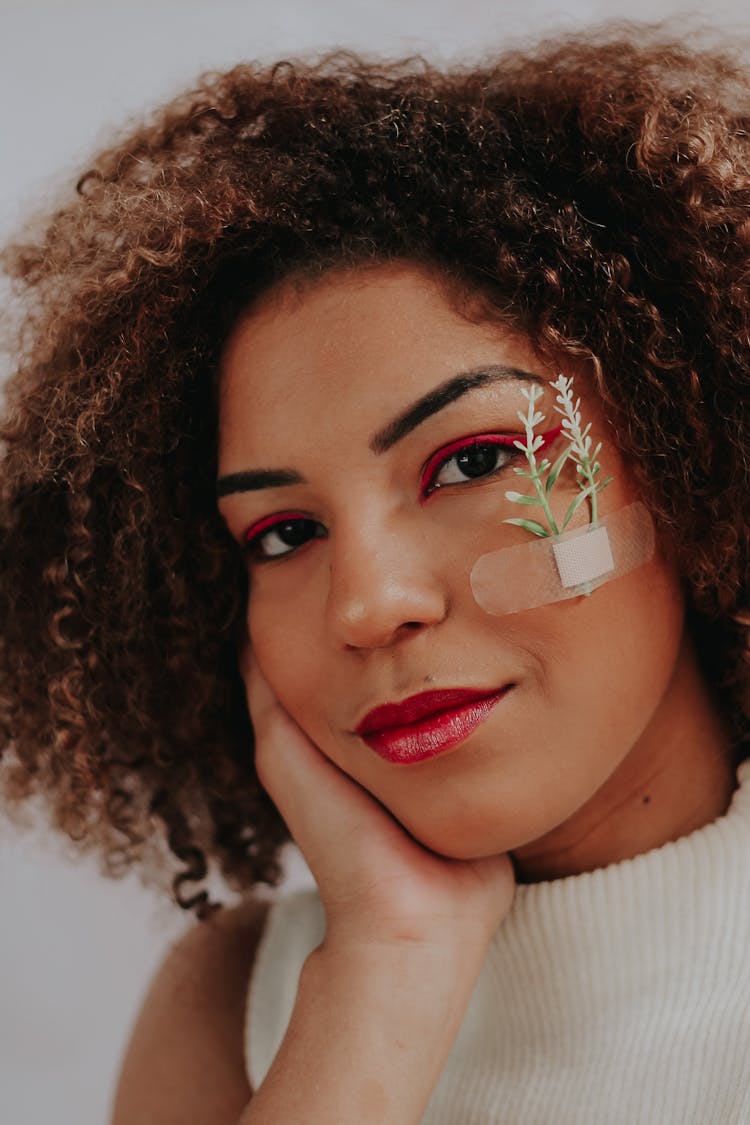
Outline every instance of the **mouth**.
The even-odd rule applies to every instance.
[[[371,749],[388,762],[404,764],[415,763],[436,756],[463,741],[486,719],[491,711],[513,686],[509,684],[501,688],[485,691],[465,689],[435,691],[413,696],[397,704],[387,704],[370,711],[359,724],[355,731]]]

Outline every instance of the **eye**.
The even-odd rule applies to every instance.
[[[460,484],[492,475],[502,470],[512,460],[520,455],[513,442],[520,440],[521,435],[483,434],[457,440],[437,451],[429,460],[423,472],[420,486],[422,497],[427,498],[431,493],[444,486]]]
[[[302,513],[282,513],[261,520],[251,526],[244,535],[245,552],[254,561],[262,561],[287,556],[311,540],[326,537],[325,527]]]

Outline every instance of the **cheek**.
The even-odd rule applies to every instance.
[[[247,626],[251,647],[262,671],[275,693],[281,700],[288,691],[288,685],[296,680],[298,660],[307,648],[298,616],[296,627],[294,616],[286,610],[284,603],[271,603],[250,596],[247,613]]]
[[[589,603],[581,605],[578,615],[571,613],[571,629],[565,644],[560,644],[559,679],[566,684],[568,698],[576,698],[583,703],[592,729],[597,728],[599,736],[629,742],[639,736],[669,685],[680,650],[684,625],[684,605],[679,583],[671,573],[658,563],[652,563],[594,592]]]
[[[299,613],[299,606],[291,600],[271,603],[250,597],[248,605],[247,626],[251,646],[262,672],[279,701],[295,721],[310,735],[315,727],[316,702],[323,698],[317,680],[321,666],[319,638],[314,635],[310,614]]]

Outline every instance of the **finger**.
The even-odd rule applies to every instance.
[[[326,757],[284,710],[262,675],[254,658],[250,657],[247,663],[248,677],[248,699],[256,735],[256,770],[260,780],[277,807],[316,878],[341,877],[352,862],[361,862],[362,839],[366,838],[371,848],[376,839],[402,833],[393,819],[372,796]]]

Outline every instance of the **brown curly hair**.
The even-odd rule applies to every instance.
[[[487,64],[442,71],[420,58],[380,63],[341,51],[317,61],[241,66],[206,79],[98,157],[69,199],[6,249],[3,260],[21,309],[14,338],[16,362],[0,427],[0,774],[8,806],[33,793],[44,795],[56,826],[84,846],[99,847],[112,874],[148,860],[172,868],[176,901],[204,915],[212,906],[201,884],[212,863],[236,889],[278,879],[278,852],[288,833],[253,771],[251,730],[236,658],[236,637],[246,598],[246,568],[216,509],[217,368],[221,346],[237,315],[255,296],[292,273],[308,276],[336,267],[411,258],[487,298],[488,310],[527,334],[543,354],[589,359],[622,446],[678,562],[706,671],[741,747],[747,734],[750,508],[750,82],[740,61],[715,49],[690,50],[646,29],[619,27],[500,54]]]

